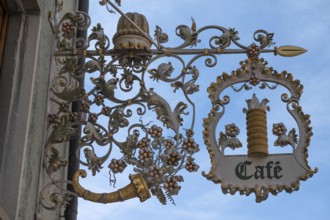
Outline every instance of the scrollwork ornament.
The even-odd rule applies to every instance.
[[[61,64],[61,68],[59,74],[60,75],[64,74],[63,75],[67,73],[71,75],[69,76],[75,77],[73,78],[77,77],[76,71],[77,73],[78,65],[77,66],[78,59],[75,57],[66,57],[62,59],[57,59],[58,64]]]
[[[103,146],[108,144],[107,130],[101,126],[97,124],[93,124],[89,122],[87,122],[83,129],[83,133],[86,134],[82,136],[81,139],[82,142],[86,143],[90,142],[90,143],[95,141],[98,145]]]
[[[109,49],[110,45],[110,41],[108,37],[105,35],[102,27],[101,24],[98,23],[97,25],[92,28],[92,33],[89,35],[88,40],[89,44],[92,40],[96,40],[95,49],[97,50],[101,50],[99,49],[105,50]]]
[[[273,39],[274,33],[268,33],[267,31],[263,30],[256,30],[254,34],[254,40],[260,43],[260,46],[262,49],[268,46],[269,47],[276,44],[275,43],[274,41],[273,43]]]
[[[115,11],[109,7],[109,5],[113,7],[113,3],[109,0],[100,0],[99,3],[101,6],[106,6],[107,9],[109,13],[113,13],[114,15]],[[121,6],[121,0],[115,0],[115,4],[119,6]]]
[[[111,14],[117,11],[122,14],[120,27],[113,39],[114,48],[110,50],[110,41],[100,23],[93,27],[87,39],[77,38],[77,30],[87,30],[90,24],[90,19],[87,14],[81,12],[65,14],[56,27],[57,61],[60,70],[53,82],[52,93],[55,97],[51,99],[58,107],[58,111],[47,116],[52,129],[45,148],[44,165],[51,182],[47,187],[54,187],[58,190],[49,197],[50,205],[44,207],[52,210],[66,205],[70,196],[78,196],[94,202],[109,203],[137,197],[143,202],[150,197],[150,192],[163,204],[174,201],[173,197],[179,193],[184,178],[181,174],[182,170],[195,173],[199,167],[194,158],[200,149],[193,136],[196,116],[195,103],[190,98],[201,89],[197,81],[201,73],[195,63],[202,58],[207,68],[215,67],[218,63],[217,55],[228,53],[246,53],[249,59],[241,62],[241,67],[229,74],[223,73],[207,90],[213,107],[204,122],[203,137],[211,158],[212,168],[205,176],[217,183],[221,183],[224,192],[234,194],[237,190],[248,195],[254,189],[247,187],[242,187],[227,183],[216,173],[220,159],[226,160],[230,155],[224,156],[224,151],[241,148],[243,144],[239,138],[240,129],[233,123],[225,125],[225,130],[216,138],[214,132],[218,123],[225,114],[230,100],[229,95],[222,95],[225,89],[231,86],[236,93],[254,89],[268,89],[273,90],[282,85],[290,91],[282,96],[282,101],[286,103],[288,112],[298,121],[298,130],[293,129],[280,133],[278,123],[273,133],[278,137],[274,144],[283,147],[291,144],[296,158],[304,168],[305,173],[299,179],[306,179],[316,172],[311,170],[307,163],[307,148],[311,134],[309,116],[302,113],[299,101],[303,87],[291,74],[284,71],[280,73],[266,66],[267,62],[259,57],[261,53],[272,51],[264,49],[273,45],[273,34],[263,30],[257,30],[253,37],[257,44],[244,45],[240,44],[237,29],[211,25],[199,28],[193,17],[190,25],[180,25],[176,27],[175,34],[184,41],[176,47],[164,47],[170,37],[157,25],[153,40],[149,35],[149,28],[145,16],[135,13],[123,14],[117,6],[121,6],[121,1],[99,0],[100,5],[104,5]],[[86,170],[90,171],[92,176],[96,176],[102,169],[108,171],[110,184],[114,186],[117,178],[129,165],[135,174],[130,176],[131,184],[113,193],[96,193],[81,186],[78,180],[87,176]],[[54,174],[67,166],[67,162],[59,152],[58,144],[68,142],[72,137],[77,135],[76,125],[81,125],[83,131],[75,154],[83,170],[76,171],[72,181],[55,181]],[[167,83],[186,98],[175,103],[165,97],[155,88],[149,87],[151,79],[157,83]],[[258,188],[254,190],[258,201],[266,199],[269,193],[275,194],[279,191],[297,189],[299,181],[283,186],[268,188]],[[261,109],[257,115],[265,121],[264,111],[268,110],[267,99],[260,101],[254,97],[247,102],[248,108],[245,113],[252,109]],[[302,48],[287,46],[273,49],[274,54],[286,56],[304,52]],[[209,48],[197,49],[200,42],[199,36],[207,31],[218,32],[208,38]],[[90,74],[90,88],[83,89],[79,82],[86,74]],[[75,101],[79,102],[80,112],[70,110],[70,104]],[[64,190],[61,184],[72,184],[76,192]],[[247,115],[252,125],[257,124],[257,130],[266,126],[250,119],[251,114]],[[183,128],[189,113],[192,119],[190,126]],[[112,157],[112,147],[116,148],[121,156]],[[134,16],[140,17],[140,22],[132,21]],[[189,55],[191,60],[183,59],[181,55]],[[87,59],[84,65],[79,64],[82,59]],[[228,49],[232,45],[239,49]],[[149,112],[155,120],[149,119]],[[304,157],[300,156],[299,152],[304,152]],[[152,43],[157,49],[152,49]]]
[[[64,211],[66,207],[70,202],[72,197],[72,196],[76,195],[72,192],[70,192],[59,187],[61,184],[66,183],[70,184],[70,183],[66,181],[62,181],[54,180],[53,182],[48,184],[44,186],[40,193],[40,197],[39,200],[42,207],[48,210],[58,210],[58,208],[60,212]]]
[[[151,75],[150,78],[157,81],[160,80],[166,81],[167,77],[170,77],[172,73],[174,70],[173,66],[172,66],[171,62],[167,62],[169,63],[163,63],[159,65],[157,69],[154,69],[148,70],[149,74]]]
[[[56,76],[54,80],[52,91],[57,97],[65,101],[71,102],[76,101],[82,99],[85,95],[85,89],[81,88],[78,81],[76,80],[72,80],[72,82],[70,84],[69,81],[66,77],[62,76]]]
[[[57,48],[60,50],[65,50],[72,49],[76,47],[79,48],[83,48],[85,45],[85,41],[83,38],[79,38],[75,39],[76,37],[77,30],[87,30],[87,29],[90,25],[90,18],[87,13],[81,12],[77,12],[75,13],[66,13],[59,22],[56,26],[55,31],[55,36],[57,36]],[[72,39],[74,39],[74,42],[72,43]]]
[[[49,137],[47,142],[50,144],[61,143],[63,143],[69,141],[72,136],[76,135],[77,131],[76,128],[73,127],[66,116],[61,116],[59,124],[53,126],[53,128],[52,132]]]
[[[49,210],[55,210],[61,207],[65,209],[65,208],[69,203],[71,199],[71,198],[68,194],[52,193],[50,196],[50,200],[53,204],[53,206],[51,206],[43,205],[43,207]],[[44,204],[43,202],[42,204]]]
[[[224,49],[230,46],[232,40],[236,40],[235,41],[239,40],[238,33],[239,32],[234,29],[236,28],[228,28],[230,29],[225,29],[225,30],[221,36],[215,36],[210,39],[210,44],[211,48],[218,48]],[[212,42],[215,42],[213,43],[217,46],[213,46]]]
[[[163,44],[168,42],[169,39],[167,34],[165,33],[163,33],[162,28],[160,28],[157,24],[156,26],[155,33],[154,35],[155,39],[159,45]]]
[[[59,156],[59,152],[56,148],[52,147],[50,149],[52,153],[49,158],[49,164],[47,170],[47,174],[50,175],[55,172],[56,172],[62,168],[68,165],[68,161],[62,157]]]
[[[191,27],[189,27],[185,25],[179,25],[176,29],[176,35],[180,37],[183,41],[184,39],[184,44],[178,47],[180,48],[188,46],[194,47],[192,46],[197,46],[198,43],[200,43],[200,41],[198,38],[198,32],[196,32],[196,23],[194,19],[192,17],[192,23]]]

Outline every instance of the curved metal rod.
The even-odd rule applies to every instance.
[[[131,175],[130,176],[131,183],[123,188],[120,189],[114,192],[108,193],[95,193],[85,189],[79,183],[79,176],[84,178],[88,175],[85,170],[79,170],[74,174],[73,181],[73,187],[76,192],[78,196],[90,201],[100,203],[111,203],[123,201],[133,198],[138,197],[142,203],[143,202],[150,198],[149,190],[146,182],[143,177],[139,174]]]

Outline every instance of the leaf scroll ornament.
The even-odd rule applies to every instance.
[[[92,123],[89,122],[88,121],[83,130],[83,133],[86,134],[82,139],[84,142],[89,141],[93,141],[95,140],[98,145],[104,146],[106,144],[107,138],[106,136],[101,134],[100,130],[96,128],[95,127]]]
[[[111,100],[115,99],[114,98],[114,90],[117,88],[116,85],[119,79],[113,78],[107,81],[104,80],[106,79],[100,78],[91,78],[92,83],[96,85],[97,89],[99,89],[101,94],[102,94],[107,98]]]
[[[216,38],[215,44],[219,46],[219,47],[223,49],[229,47],[231,43],[231,40],[239,40],[238,33],[234,28],[230,28],[224,32],[220,37],[216,37],[215,40]]]
[[[80,88],[79,83],[77,80],[73,80],[70,84],[68,84],[68,80],[64,77],[60,76],[55,78],[55,84],[54,82],[53,87],[51,90],[57,97],[65,101],[71,102],[76,101],[82,99],[85,95],[86,93],[84,89],[82,88]],[[62,87],[63,88],[62,91],[55,91]]]
[[[156,28],[154,36],[155,36],[155,40],[157,40],[158,44],[167,43],[169,39],[167,34],[162,32],[162,29],[157,25],[156,24]]]
[[[157,119],[164,123],[167,127],[172,129],[177,132],[178,131],[182,121],[181,114],[189,114],[184,112],[184,111],[187,107],[187,105],[182,102],[179,102],[176,106],[173,111],[172,111],[170,106],[168,102],[151,89],[149,91],[145,91],[141,93],[141,97],[146,101],[149,109],[154,109],[157,115]]]
[[[60,123],[54,126],[51,135],[49,136],[48,143],[52,144],[57,143],[61,143],[69,141],[70,137],[76,135],[77,131],[76,129],[72,127],[72,126],[69,122],[68,118],[64,116],[63,115],[60,119]]]
[[[67,166],[68,162],[68,161],[63,158],[59,156],[59,152],[56,148],[52,147],[50,148],[51,152],[51,155],[49,159],[49,165],[47,169],[47,170],[48,175],[52,175],[51,174],[57,171],[63,167]]]
[[[174,69],[171,63],[172,62],[167,62],[169,63],[163,63],[159,65],[157,69],[152,69],[148,71],[151,75],[150,78],[157,81],[160,80],[166,81],[167,77],[170,77]]]

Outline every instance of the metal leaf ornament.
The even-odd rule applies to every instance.
[[[141,94],[142,98],[146,100],[149,109],[153,109],[156,113],[157,115],[157,119],[164,123],[167,127],[172,129],[177,132],[181,124],[182,119],[180,115],[183,114],[188,114],[183,111],[188,107],[182,102],[179,102],[176,106],[173,111],[172,111],[170,106],[166,100],[151,89],[149,91],[145,91]]]
[[[67,142],[72,136],[76,135],[77,131],[75,127],[74,129],[66,116],[62,116],[60,119],[60,123],[53,126],[53,129],[51,134],[48,139],[48,143],[52,144],[56,143],[60,143]]]
[[[70,102],[75,101],[82,99],[85,95],[86,94],[85,89],[81,88],[80,89],[79,83],[77,80],[73,80],[68,86],[66,86],[67,80],[65,77],[59,77],[55,80],[59,83],[57,87],[57,85],[52,86],[57,88],[64,87],[60,92],[54,90],[56,89],[53,88],[51,89],[54,94],[59,98],[66,101]]]

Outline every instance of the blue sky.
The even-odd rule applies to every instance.
[[[175,46],[182,42],[175,34],[175,27],[180,24],[191,25],[191,16],[195,19],[198,28],[208,25],[215,25],[234,28],[239,31],[240,43],[247,45],[253,43],[253,34],[255,30],[262,29],[275,33],[274,38],[276,46],[287,45],[295,45],[305,48],[309,51],[301,56],[286,58],[270,54],[262,55],[274,69],[281,71],[286,70],[299,79],[304,86],[304,91],[300,103],[305,113],[310,114],[314,133],[309,150],[309,165],[313,168],[318,166],[319,172],[310,179],[301,182],[300,190],[291,194],[283,192],[275,196],[270,195],[266,201],[256,204],[254,195],[247,196],[233,195],[223,195],[219,185],[205,179],[200,173],[204,171],[208,172],[211,166],[209,156],[202,140],[202,120],[210,110],[210,103],[206,89],[222,72],[230,72],[239,68],[239,61],[247,59],[245,55],[222,55],[218,57],[218,64],[214,69],[206,68],[202,59],[197,63],[200,73],[199,83],[201,91],[192,99],[198,104],[195,131],[195,137],[200,146],[200,151],[197,155],[196,162],[201,166],[197,173],[183,173],[185,180],[179,195],[175,197],[176,206],[169,204],[165,206],[161,205],[156,198],[152,198],[141,204],[137,198],[121,203],[103,205],[79,200],[78,220],[85,220],[89,219],[98,220],[119,218],[123,220],[138,219],[150,219],[166,220],[170,219],[193,220],[242,219],[246,220],[273,219],[312,219],[325,220],[330,218],[330,190],[328,186],[330,179],[330,143],[329,129],[330,119],[327,112],[330,105],[329,97],[330,93],[328,87],[330,82],[329,65],[330,58],[328,38],[330,30],[330,2],[325,0],[279,0],[275,1],[267,0],[234,0],[230,1],[216,0],[201,1],[193,0],[169,0],[165,1],[155,0],[123,0],[121,9],[125,12],[138,12],[143,14],[148,18],[151,36],[156,25],[160,26],[170,37],[169,46]],[[98,0],[90,0],[90,13],[92,24],[101,23],[107,35],[112,39],[119,15],[109,14],[106,9],[98,4]],[[106,171],[100,178],[95,180],[91,179],[88,184],[93,185],[94,191],[105,192],[117,190],[109,187]],[[242,116],[230,115],[227,120],[244,126],[245,122],[235,121],[240,117],[244,118],[243,113]],[[124,185],[128,183],[128,176],[118,177],[118,185]],[[206,33],[201,36],[201,46],[211,36]],[[170,99],[176,101],[184,98],[177,94]],[[167,87],[163,86],[159,93],[167,92]],[[236,96],[238,101],[243,101],[246,97]],[[280,105],[273,104],[272,109],[280,109]],[[285,115],[278,120],[287,121]],[[269,118],[270,122],[278,119]],[[233,109],[237,102],[233,101]],[[260,95],[267,97],[267,93]]]

